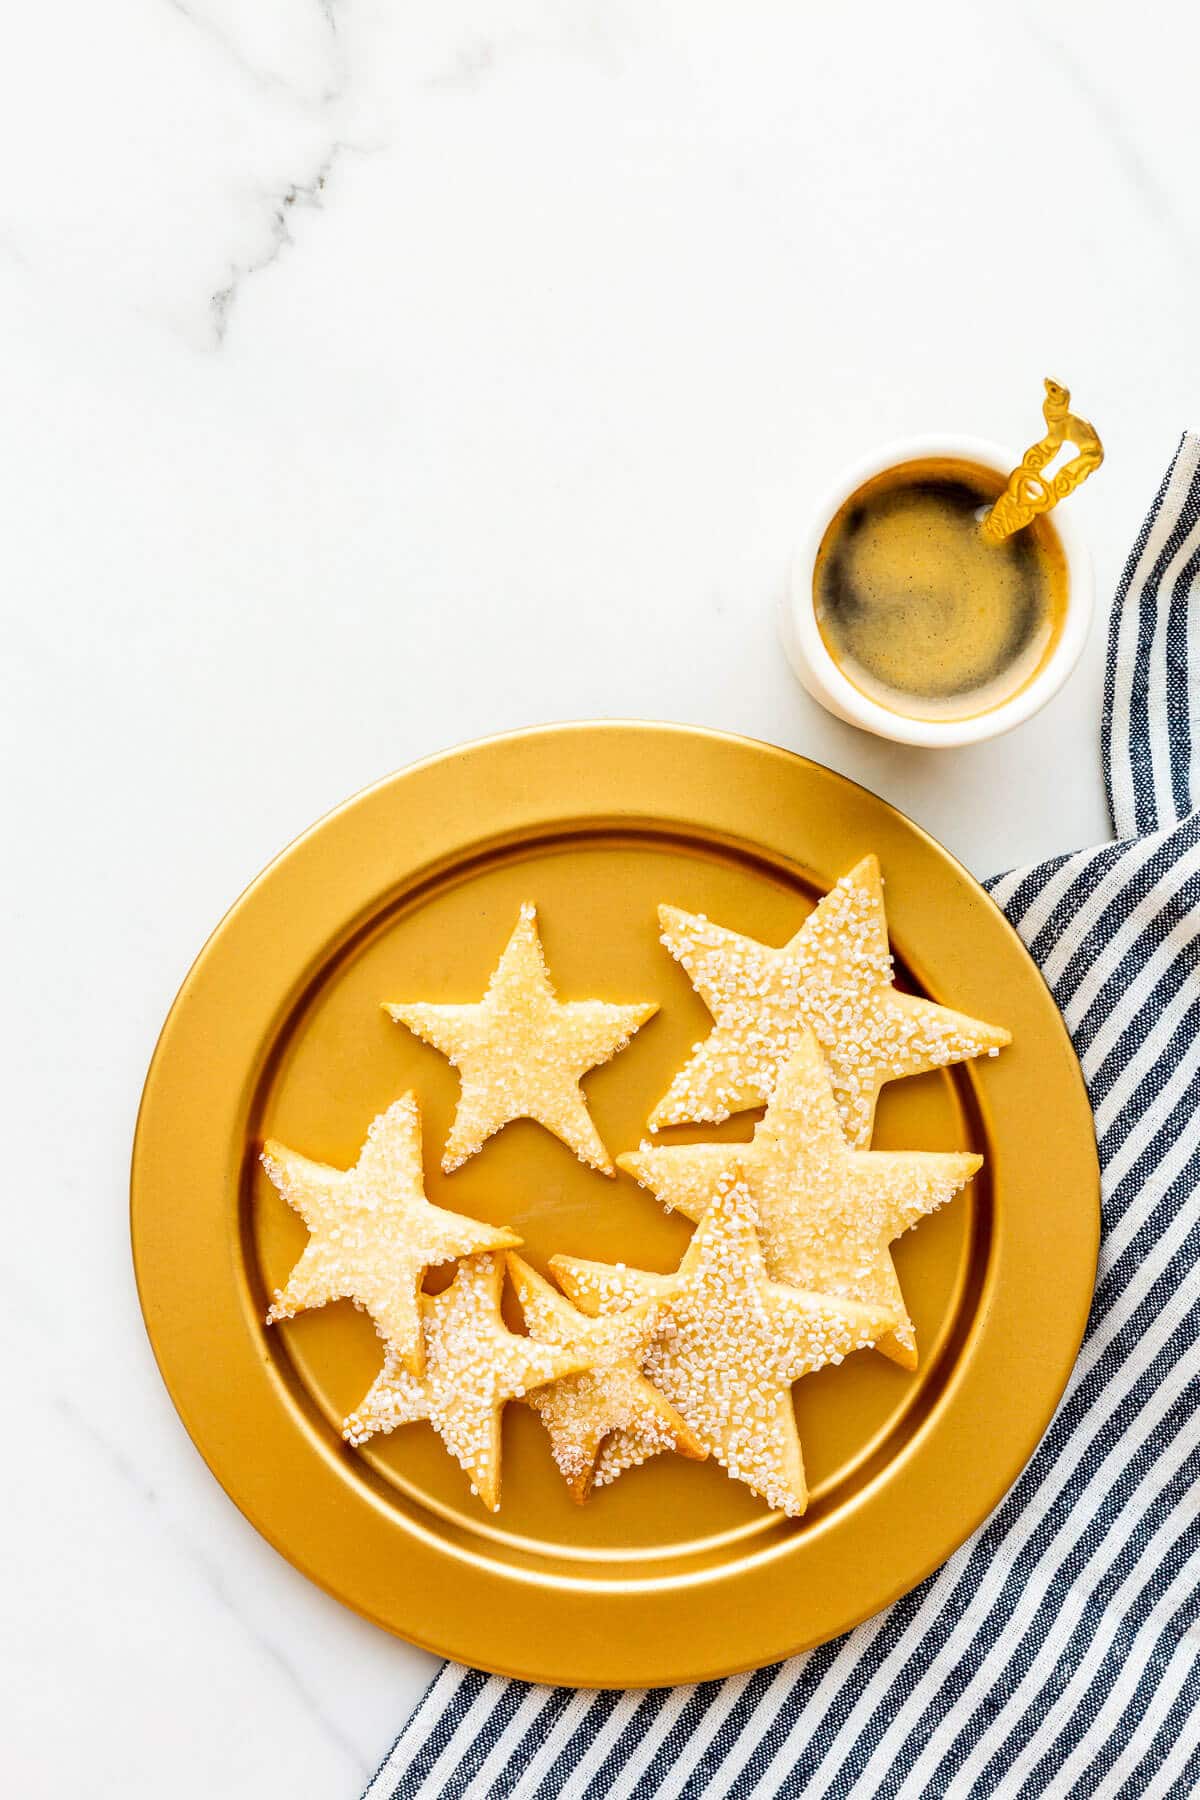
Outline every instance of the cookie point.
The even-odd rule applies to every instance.
[[[526,1260],[511,1249],[504,1256],[505,1267],[519,1298],[523,1300],[523,1294],[535,1289],[540,1279],[537,1273]]]
[[[910,1373],[916,1372],[919,1365],[919,1358],[915,1343],[904,1341],[893,1331],[879,1337],[873,1347],[897,1366]]]

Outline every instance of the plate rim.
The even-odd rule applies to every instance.
[[[161,1029],[145,1080],[132,1144],[130,1228],[140,1306],[159,1370],[187,1431],[215,1477],[250,1522],[281,1554],[324,1589],[382,1627],[439,1656],[448,1656],[503,1676],[579,1687],[662,1686],[731,1674],[767,1664],[844,1633],[891,1604],[941,1565],[1002,1501],[1035,1450],[1066,1386],[1089,1318],[1100,1241],[1099,1174],[1091,1112],[1080,1069],[1064,1023],[1035,962],[1000,908],[950,851],[904,813],[859,783],[796,753],[740,734],[666,721],[583,720],[531,727],[476,739],[427,756],[378,780],[339,804],[299,834],[264,867],[226,911],[191,964]],[[1087,1196],[1080,1196],[1073,1215],[1074,1257],[1071,1297],[1057,1316],[1053,1380],[1044,1383],[1037,1408],[1022,1408],[1019,1421],[1004,1420],[1010,1439],[1001,1479],[988,1482],[986,1505],[978,1493],[947,1532],[931,1533],[929,1558],[909,1558],[901,1575],[891,1584],[880,1571],[867,1604],[847,1605],[833,1630],[821,1629],[814,1637],[799,1631],[793,1643],[780,1640],[778,1625],[765,1631],[762,1651],[723,1656],[712,1646],[684,1649],[677,1628],[671,1641],[680,1647],[656,1659],[636,1638],[633,1659],[614,1660],[615,1615],[637,1622],[621,1590],[604,1592],[600,1602],[613,1616],[599,1660],[562,1643],[560,1633],[549,1644],[526,1643],[518,1649],[501,1626],[513,1610],[512,1573],[480,1579],[478,1614],[492,1626],[472,1636],[467,1613],[460,1607],[452,1629],[425,1629],[425,1615],[408,1613],[400,1621],[389,1598],[370,1600],[364,1569],[356,1565],[351,1577],[345,1560],[297,1530],[296,1508],[285,1504],[282,1522],[238,1466],[239,1453],[228,1434],[239,1440],[242,1426],[257,1429],[267,1414],[226,1423],[226,1434],[214,1433],[209,1396],[195,1375],[196,1318],[178,1319],[163,1305],[162,1277],[182,1260],[154,1213],[154,1195],[160,1192],[164,1137],[171,1137],[192,1096],[172,1094],[168,1068],[179,1056],[185,1033],[195,1030],[196,1000],[233,934],[300,862],[340,830],[353,839],[353,827],[375,808],[406,792],[412,798],[423,783],[444,786],[447,773],[531,761],[534,767],[548,748],[551,764],[565,748],[626,756],[620,778],[638,786],[647,737],[705,750],[701,761],[743,758],[854,802],[917,845],[921,857],[949,877],[958,894],[978,906],[1027,977],[1032,974],[1061,1069],[1060,1097],[1086,1128]],[[286,1455],[280,1440],[279,1480],[269,1485],[287,1498],[289,1478],[321,1480],[321,1469],[379,1515],[396,1517],[359,1481],[351,1489],[342,1468],[311,1430],[297,1430],[294,1409],[285,1403],[278,1371],[270,1372],[260,1351],[256,1369],[245,1359],[252,1342],[221,1345],[218,1360],[231,1359],[248,1380],[275,1382],[285,1436],[295,1439]],[[431,1578],[449,1555],[434,1532],[416,1533],[405,1540],[407,1573],[413,1559],[432,1558],[421,1577],[431,1595],[436,1584]],[[220,1255],[211,1230],[206,1245],[208,1276],[231,1280],[235,1291],[245,1272],[239,1272],[232,1244]],[[575,818],[594,821],[627,811],[646,820],[655,815],[645,803],[625,809],[570,797]],[[504,821],[479,819],[474,835],[460,847],[494,841]],[[911,1465],[924,1445],[924,1427],[896,1462]],[[526,1600],[531,1592],[553,1593],[556,1584],[516,1579]],[[569,1583],[573,1608],[591,1605],[589,1590],[582,1601],[578,1592],[587,1585]],[[750,846],[764,843],[752,820],[744,840]],[[1084,1134],[1070,1147],[1068,1162],[1078,1162]],[[681,1593],[704,1582],[681,1583]],[[886,1472],[895,1487],[895,1464]]]

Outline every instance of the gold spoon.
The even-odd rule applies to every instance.
[[[1070,390],[1046,378],[1043,412],[1047,428],[1046,435],[1026,451],[1019,465],[1011,472],[1005,490],[980,522],[982,534],[989,542],[998,543],[1049,510],[1081,484],[1103,462],[1104,448],[1091,423],[1070,412]],[[1077,454],[1049,480],[1040,473],[1066,441],[1076,447]]]

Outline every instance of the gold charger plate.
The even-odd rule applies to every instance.
[[[417,1644],[469,1664],[539,1682],[636,1687],[688,1682],[774,1661],[838,1634],[887,1605],[941,1563],[999,1502],[1036,1446],[1066,1383],[1088,1315],[1098,1247],[1098,1175],[1090,1113],[1072,1046],[1038,971],[1000,912],[951,856],[893,808],[833,772],[761,743],[674,725],[608,723],[547,727],[471,745],[404,770],[330,814],[271,864],[224,918],[190,972],[167,1020],[147,1078],[132,1160],[132,1238],[144,1318],[165,1382],[196,1445],[237,1506],[287,1558],[348,1605]],[[506,1409],[502,1512],[487,1515],[427,1424],[351,1451],[338,1425],[373,1380],[382,1356],[371,1322],[346,1303],[267,1329],[268,1292],[285,1279],[307,1235],[257,1167],[261,1138],[270,1134],[331,1165],[350,1166],[373,1115],[411,1086],[423,1104],[427,1187],[433,1202],[517,1228],[539,1267],[556,1251],[671,1269],[690,1230],[626,1177],[607,1180],[530,1122],[511,1124],[461,1171],[444,1178],[437,1167],[458,1090],[448,1063],[384,1016],[384,998],[477,999],[525,899],[537,901],[551,973],[562,998],[658,999],[662,1009],[620,1056],[584,1083],[603,1139],[614,1153],[639,1143],[648,1111],[709,1021],[683,972],[658,944],[654,907],[663,899],[781,943],[835,878],[869,850],[881,856],[901,982],[1014,1032],[1002,1057],[889,1085],[880,1106],[875,1146],[982,1150],[986,1167],[965,1195],[906,1235],[895,1252],[922,1353],[915,1376],[867,1351],[798,1384],[795,1401],[814,1499],[802,1521],[774,1516],[716,1465],[659,1457],[577,1508],[553,1466],[543,1428],[527,1406]],[[664,1132],[661,1141],[749,1137],[756,1114],[715,1129]]]

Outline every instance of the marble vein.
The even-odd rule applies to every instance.
[[[1132,189],[1144,203],[1147,212],[1176,240],[1190,244],[1192,234],[1188,220],[1180,217],[1164,185],[1159,181],[1132,134],[1129,120],[1113,98],[1099,87],[1065,41],[1048,33],[1034,16],[1027,18],[1029,31],[1075,91],[1080,101],[1094,117],[1115,160],[1122,169]]]
[[[162,1502],[159,1493],[119,1444],[98,1429],[93,1419],[64,1394],[53,1390],[48,1397],[51,1407],[63,1419],[73,1442],[85,1441],[119,1481],[159,1517],[173,1546],[202,1578],[210,1593],[254,1645],[276,1668],[308,1720],[349,1760],[355,1772],[365,1780],[373,1767],[323,1708],[319,1694],[313,1690],[277,1643],[257,1629],[235,1601],[218,1566],[209,1560],[197,1547],[193,1539],[178,1529]]]
[[[522,30],[476,35],[462,42],[444,63],[421,83],[426,91],[474,92],[495,74],[500,66],[518,57],[543,55],[570,57],[611,76],[621,68],[625,43],[610,19],[567,14],[555,30],[537,34]]]
[[[337,140],[331,146],[308,180],[291,183],[280,195],[272,197],[268,228],[268,244],[262,254],[246,262],[230,264],[230,279],[210,296],[209,311],[213,347],[218,348],[224,342],[235,303],[245,281],[273,265],[295,241],[291,228],[291,217],[296,205],[321,210],[326,182],[339,156],[348,146]]]
[[[189,0],[166,0],[171,9],[199,34],[207,39],[223,53],[242,75],[264,90],[274,90],[296,99],[303,97],[284,77],[249,58],[232,37],[201,7],[191,4]],[[336,10],[337,0],[313,0],[332,38],[337,33]],[[324,101],[331,101],[341,96],[342,84],[339,79],[326,88],[320,97]]]
[[[523,39],[478,38],[462,45],[447,64],[428,77],[425,86],[431,90],[447,90],[473,91],[492,75],[502,54],[526,48]]]

